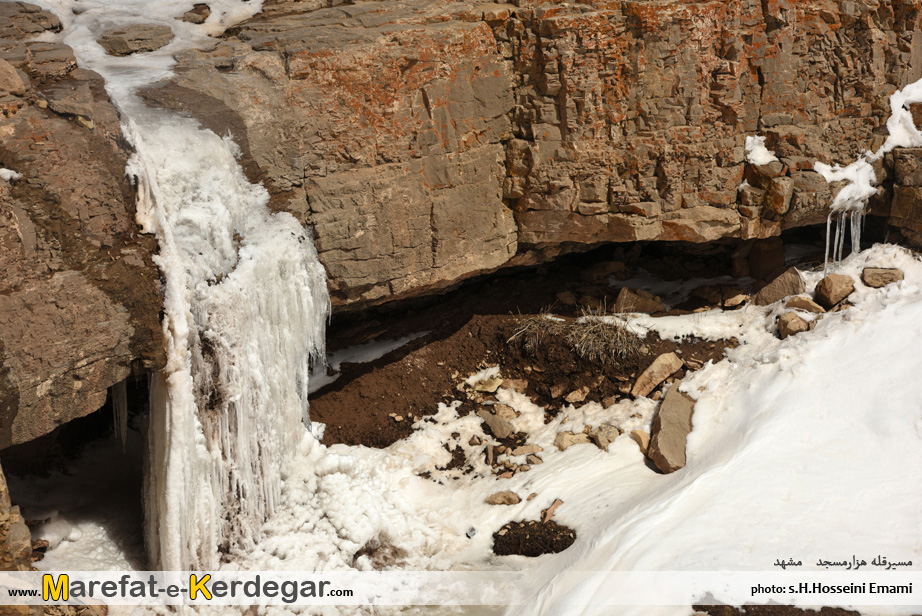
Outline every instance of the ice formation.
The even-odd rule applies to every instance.
[[[127,169],[139,187],[138,218],[145,231],[156,234],[161,248],[156,260],[166,279],[164,334],[169,359],[164,372],[153,379],[149,425],[148,483],[145,496],[149,556],[162,569],[199,569],[217,566],[219,546],[247,545],[279,500],[285,459],[295,452],[306,430],[309,365],[313,358],[323,357],[325,323],[330,311],[325,278],[310,236],[289,213],[271,214],[266,189],[248,182],[237,163],[238,150],[231,140],[202,129],[196,122],[146,107],[133,96],[134,89],[168,76],[176,49],[205,43],[207,35],[260,11],[261,2],[222,0],[211,2],[212,16],[200,27],[177,20],[190,4],[179,0],[157,2],[49,0],[43,3],[64,21],[64,42],[72,46],[81,64],[102,74],[123,118],[123,131],[136,149]],[[173,43],[156,52],[121,58],[109,57],[94,40],[101,31],[119,25],[138,23],[167,23],[177,36]]]
[[[864,213],[869,199],[877,193],[877,178],[872,164],[897,147],[922,147],[922,133],[916,128],[908,105],[922,103],[922,79],[893,93],[890,97],[891,115],[886,122],[888,137],[882,146],[875,152],[867,151],[846,167],[838,165],[831,166],[817,161],[813,167],[828,182],[846,181],[847,183],[834,198],[827,220],[825,263],[829,260],[831,249],[834,262],[842,259],[844,247],[846,220],[850,223],[851,244],[853,251],[859,250]],[[837,219],[835,237],[831,239],[831,226],[833,218]]]

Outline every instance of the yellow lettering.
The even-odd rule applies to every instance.
[[[61,574],[55,582],[53,575],[47,574],[43,575],[43,584],[42,597],[44,601],[54,600],[55,601],[67,601],[69,597],[68,582],[68,574]]]
[[[206,574],[201,580],[197,580],[196,574],[190,574],[190,599],[195,600],[198,593],[201,592],[206,600],[212,600],[212,595],[208,588],[205,585],[211,578],[210,574]]]

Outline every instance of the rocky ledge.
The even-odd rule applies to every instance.
[[[93,412],[105,404],[107,388],[133,374],[156,370],[163,365],[164,355],[158,317],[162,302],[158,273],[151,259],[157,244],[152,237],[139,235],[134,218],[134,191],[125,177],[126,152],[119,141],[118,117],[105,92],[102,78],[96,73],[78,68],[72,50],[62,44],[30,41],[38,34],[62,28],[56,16],[27,3],[4,3],[0,5],[0,167],[12,172],[0,174],[0,393],[0,448],[31,440],[72,419]]]
[[[269,186],[275,208],[288,210],[315,229],[320,256],[329,273],[335,304],[360,306],[421,293],[498,267],[537,262],[602,242],[748,240],[776,235],[785,228],[822,222],[835,189],[812,170],[813,161],[846,162],[881,141],[890,92],[922,76],[922,41],[918,3],[909,0],[830,2],[796,0],[516,2],[512,4],[419,0],[340,2],[268,0],[261,15],[233,29],[211,50],[180,53],[177,78],[146,93],[151,102],[189,112],[219,132],[230,131],[243,148],[249,176]],[[762,167],[746,163],[745,136],[761,134],[780,160]],[[875,205],[877,214],[887,214],[891,195],[884,191]]]

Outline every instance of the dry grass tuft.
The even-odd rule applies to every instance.
[[[603,321],[584,308],[582,318],[569,322],[558,319],[546,312],[524,318],[508,342],[521,341],[526,351],[532,354],[546,344],[549,338],[560,338],[573,352],[585,359],[607,365],[614,364],[635,358],[639,355],[643,340],[624,323]]]

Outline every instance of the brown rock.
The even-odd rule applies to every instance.
[[[683,365],[682,361],[675,353],[671,352],[658,356],[652,363],[638,378],[631,391],[631,395],[636,398],[646,396],[652,391],[668,377],[680,369]]]
[[[655,298],[641,294],[639,291],[623,287],[619,292],[614,305],[611,310],[616,313],[646,313],[648,314],[665,311],[666,307],[659,301]]]
[[[614,426],[608,425],[603,425],[598,428],[589,434],[591,440],[601,449],[607,452],[609,446],[621,433],[620,429]]]
[[[574,433],[571,431],[567,431],[563,432],[560,432],[555,439],[555,445],[560,451],[564,451],[571,446],[591,442],[588,434],[584,433]]]
[[[524,379],[504,379],[502,385],[503,387],[522,394],[526,393],[528,385],[528,380]]]
[[[541,447],[537,445],[532,444],[530,445],[526,445],[520,446],[516,448],[512,451],[512,456],[518,456],[538,453],[542,451]]]
[[[798,309],[813,313],[821,314],[826,312],[824,308],[809,298],[804,296],[795,296],[788,300],[785,305],[786,308]]]
[[[778,320],[778,329],[781,340],[789,336],[797,333],[804,332],[809,330],[809,324],[795,312],[789,312],[780,316]]]
[[[97,410],[106,402],[108,389],[130,376],[157,371],[165,361],[159,315],[162,302],[160,275],[150,256],[157,250],[154,237],[141,234],[135,221],[135,190],[124,175],[128,153],[123,149],[118,114],[109,100],[102,77],[76,66],[71,49],[58,43],[38,43],[30,40],[43,32],[57,32],[61,27],[57,17],[26,3],[2,3],[0,7],[0,56],[15,70],[23,86],[23,100],[41,100],[42,95],[64,112],[27,104],[14,114],[0,118],[0,141],[7,165],[24,176],[18,187],[0,181],[0,449],[44,435],[66,422]],[[83,111],[94,119],[93,132],[60,114],[68,111],[59,104],[76,92]],[[41,84],[40,94],[33,84]]]
[[[484,502],[491,505],[514,505],[521,502],[521,498],[515,493],[511,491],[502,491],[489,495]]]
[[[646,431],[640,430],[633,430],[630,434],[631,438],[637,443],[642,453],[645,455],[647,454],[650,442],[650,435]]]
[[[571,392],[565,397],[565,401],[571,404],[579,403],[585,400],[589,392],[589,388],[585,386]]]
[[[903,280],[904,276],[903,272],[897,268],[864,268],[862,272],[862,282],[866,285],[873,288],[878,288]]]
[[[543,459],[538,456],[534,454],[531,454],[526,457],[527,462],[532,465],[543,464]]]
[[[13,66],[7,61],[0,58],[0,92],[7,92],[18,96],[25,94],[26,89],[22,78]]]
[[[0,469],[0,571],[30,571],[32,567],[31,552],[31,538],[29,530],[20,514],[18,506],[12,506],[5,477]]]
[[[671,473],[685,466],[686,460],[686,445],[687,435],[692,431],[692,417],[695,403],[693,399],[678,390],[678,382],[669,391],[663,399],[653,425],[647,456],[663,473]]]
[[[126,27],[109,30],[101,35],[97,42],[111,55],[123,56],[141,52],[147,52],[156,50],[169,44],[175,36],[169,26],[158,24],[134,24]]]
[[[764,287],[754,296],[752,300],[755,305],[768,305],[792,295],[797,295],[803,293],[806,288],[802,278],[796,268],[791,267]]]
[[[210,7],[206,4],[200,3],[194,5],[193,9],[183,14],[182,20],[189,23],[198,24],[202,24],[207,20],[211,13]]]
[[[850,276],[838,274],[830,274],[817,284],[815,296],[818,303],[828,310],[832,308],[838,304],[854,291],[854,282]]]
[[[490,412],[489,410],[483,408],[478,411],[478,415],[488,427],[493,435],[498,439],[504,439],[510,436],[514,433],[514,429],[510,422]]]

